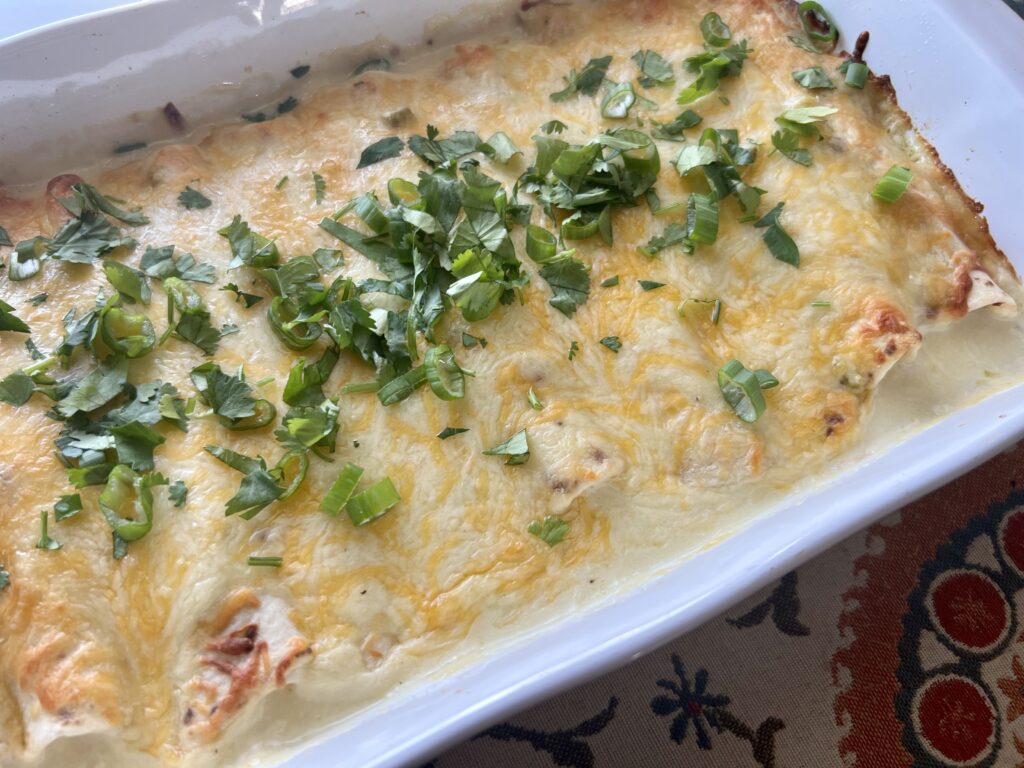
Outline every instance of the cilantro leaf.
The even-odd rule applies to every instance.
[[[755,228],[765,228],[762,238],[775,258],[795,267],[799,266],[800,260],[798,247],[782,226],[779,220],[785,203],[780,202],[768,213],[754,224]]]
[[[35,390],[35,384],[31,377],[20,370],[16,370],[0,381],[0,401],[16,407],[20,406],[27,402]]]
[[[651,134],[654,138],[672,141],[683,141],[683,133],[686,129],[694,127],[702,121],[702,117],[694,111],[688,109],[678,115],[669,123],[659,123],[653,120]]]
[[[0,299],[0,331],[10,331],[20,333],[30,333],[30,329],[28,325],[14,314],[14,308]]]
[[[184,506],[187,499],[188,489],[184,482],[180,480],[176,480],[169,485],[168,492],[169,499],[175,507],[180,508]]]
[[[540,270],[540,276],[547,281],[553,292],[553,296],[549,303],[568,317],[572,317],[577,308],[588,300],[590,288],[590,269],[579,259],[573,256],[574,251],[567,251],[543,265]]]
[[[212,264],[204,263],[197,263],[193,255],[189,253],[174,254],[175,246],[170,245],[157,248],[148,247],[141,259],[140,264],[141,269],[149,276],[159,279],[164,279],[168,277],[177,277],[183,280],[208,284],[212,284],[216,279],[216,271]]]
[[[252,396],[252,387],[238,376],[226,375],[215,362],[207,362],[191,370],[190,376],[203,403],[212,409],[217,415],[230,420],[237,420],[255,415],[256,400]]]
[[[480,145],[479,149],[490,158],[503,165],[509,163],[512,158],[516,155],[522,155],[522,152],[505,133],[499,131],[492,135],[487,141]]]
[[[236,301],[240,300],[244,302],[245,308],[250,308],[265,298],[262,296],[245,292],[239,289],[238,285],[234,283],[228,283],[220,288],[221,291],[229,291],[235,293],[236,297]]]
[[[651,238],[645,246],[641,246],[638,250],[645,255],[652,256],[661,251],[677,245],[681,245],[686,253],[693,253],[694,247],[689,238],[689,230],[687,225],[674,222],[666,227],[662,234]]]
[[[375,142],[364,149],[361,154],[359,162],[356,168],[359,169],[399,156],[406,145],[398,136],[389,136]]]
[[[179,195],[177,199],[180,205],[189,210],[199,210],[207,208],[212,205],[212,201],[199,191],[187,185]]]
[[[117,248],[134,248],[136,242],[131,238],[121,238],[119,230],[100,214],[93,211],[85,210],[80,218],[69,219],[58,231],[48,245],[46,251],[49,256],[57,260],[75,263],[90,263],[95,259]]]
[[[117,290],[123,300],[133,303],[137,302],[146,305],[150,303],[151,293],[144,273],[129,266],[112,260],[104,260],[103,265],[103,270],[112,286]]]
[[[621,342],[618,336],[608,336],[601,339],[600,343],[613,352],[617,354],[622,346]]]
[[[115,199],[106,197],[93,186],[83,183],[77,183],[72,186],[72,197],[59,199],[60,204],[75,217],[81,219],[86,212],[101,212],[125,224],[133,226],[141,226],[149,223],[149,219],[137,208],[126,211],[115,204]]]
[[[139,471],[148,471],[154,469],[153,451],[158,446],[164,443],[165,439],[161,434],[137,421],[113,427],[108,430],[114,438],[115,447],[119,463],[128,465],[133,469]]]
[[[173,335],[182,340],[191,343],[202,350],[207,355],[213,355],[217,350],[221,336],[220,331],[210,323],[209,317],[204,314],[186,314],[181,317],[174,329]]]
[[[433,166],[438,166],[446,164],[477,151],[482,142],[478,134],[470,131],[455,131],[449,138],[437,140],[438,132],[434,126],[428,124],[426,137],[415,135],[409,137],[408,144],[409,148],[424,161]]]
[[[62,495],[55,504],[54,509],[54,518],[57,523],[74,516],[83,509],[82,501],[79,493],[69,495]]]
[[[835,85],[829,77],[825,70],[817,66],[796,70],[792,74],[794,79],[797,83],[810,90],[819,89],[835,89]]]
[[[772,136],[772,144],[778,151],[791,160],[805,166],[810,166],[812,162],[812,158],[809,150],[800,146],[800,138],[798,134],[788,130],[782,130],[780,131],[775,131]]]
[[[252,231],[247,222],[243,221],[240,215],[236,215],[230,224],[217,232],[228,240],[233,258],[229,265],[229,270],[242,266],[249,266],[259,268],[271,267],[279,261],[280,255],[275,242]]]
[[[103,361],[96,368],[75,384],[67,396],[57,404],[56,409],[62,416],[68,418],[80,412],[88,413],[104,405],[120,394],[127,381],[128,359],[121,357],[110,356]]]
[[[609,55],[590,59],[580,72],[573,70],[565,79],[567,84],[565,88],[560,91],[550,94],[551,100],[557,102],[564,101],[578,93],[590,96],[595,95],[606,77],[607,70],[612,60],[612,56]]]
[[[645,88],[649,88],[659,85],[673,85],[675,81],[672,65],[658,53],[650,50],[639,50],[630,57],[642,72],[637,81]]]

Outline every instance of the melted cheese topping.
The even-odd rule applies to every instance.
[[[719,240],[690,257],[673,250],[648,259],[636,249],[665,226],[642,207],[614,212],[615,244],[580,242],[579,254],[592,268],[592,297],[570,320],[548,306],[549,290],[526,258],[521,229],[512,235],[531,278],[523,306],[503,307],[471,328],[453,311],[441,331],[475,376],[463,401],[442,402],[425,390],[388,409],[370,394],[341,397],[342,436],[334,465],[313,460],[307,481],[294,497],[248,521],[223,516],[239,476],[201,451],[212,442],[250,455],[279,453],[269,433],[229,433],[212,420],[193,420],[187,435],[171,431],[157,453],[157,469],[189,485],[189,504],[179,511],[159,495],[154,527],[120,562],[110,558],[110,529],[98,511],[96,487],[83,490],[84,513],[50,528],[63,550],[35,550],[39,510],[68,490],[49,446],[60,430],[36,400],[16,410],[1,405],[0,480],[0,559],[12,573],[12,586],[0,596],[1,743],[14,764],[40,755],[55,765],[67,756],[63,738],[88,733],[97,751],[173,764],[216,761],[259,743],[260,723],[244,723],[256,700],[288,681],[318,706],[320,723],[378,700],[397,683],[464,660],[490,636],[512,637],[539,621],[557,594],[580,610],[627,583],[607,576],[694,552],[737,528],[803,478],[812,477],[855,442],[874,388],[892,364],[917,348],[925,331],[985,305],[1012,311],[1017,278],[956,186],[879,82],[859,90],[807,91],[792,81],[791,70],[836,61],[797,49],[784,39],[797,20],[766,2],[731,0],[715,7],[754,50],[740,74],[694,105],[707,127],[732,128],[762,146],[744,181],[767,190],[763,210],[785,200],[784,224],[801,249],[799,270],[777,261],[729,201],[723,201]],[[567,123],[566,139],[580,143],[618,123],[600,118],[599,99],[548,100],[567,73],[596,55],[613,54],[610,80],[634,79],[633,51],[652,48],[673,63],[702,50],[696,3],[635,0],[579,11],[543,6],[519,14],[514,31],[320,89],[292,112],[266,123],[223,125],[198,145],[170,146],[90,180],[106,193],[140,204],[153,223],[130,231],[144,246],[174,243],[246,290],[262,292],[259,278],[245,270],[227,273],[228,245],[216,232],[238,213],[290,257],[337,245],[316,223],[342,203],[397,176],[413,180],[423,165],[412,154],[354,171],[362,148],[387,135],[420,132],[427,121],[441,130],[505,131],[532,158],[531,135],[550,118]],[[48,262],[39,276],[22,284],[0,280],[0,298],[14,305],[44,350],[59,343],[64,312],[88,305],[106,282],[98,268]],[[248,311],[214,286],[199,286],[217,324],[236,323],[241,331],[224,339],[216,359],[226,371],[243,365],[250,381],[273,377],[262,393],[277,403],[295,356],[271,333],[262,305]],[[316,507],[346,460],[393,479],[404,501],[386,516],[359,530]],[[730,357],[773,372],[781,382],[757,424],[742,424],[721,399],[714,372]],[[837,106],[806,168],[768,150],[775,117],[790,108],[817,104]],[[134,381],[161,378],[192,394],[187,372],[204,360],[196,347],[172,340],[156,354],[131,364]],[[0,220],[17,240],[59,227],[60,210],[51,199],[0,198]],[[870,198],[873,183],[894,163],[912,167],[915,177],[905,198],[888,207]],[[527,427],[533,458],[513,468],[480,451]],[[661,199],[672,203],[696,188],[669,166],[680,145],[662,142]],[[552,549],[525,531],[530,522],[555,512],[572,524],[567,539]],[[676,307],[690,297],[718,297],[725,307],[717,327],[698,312],[681,321]],[[675,117],[677,87],[642,91],[659,106],[633,113],[665,122]],[[325,390],[332,395],[372,372],[346,355]],[[28,362],[21,336],[3,333],[0,345],[10,368]],[[347,248],[342,273],[357,279],[379,275],[371,263]],[[183,210],[175,198],[190,183],[214,201],[206,210]],[[525,166],[521,157],[506,167],[484,162],[484,170],[510,187]],[[246,555],[280,553],[282,569],[250,568]],[[463,329],[491,341],[487,348],[461,349]],[[314,720],[296,710],[286,734],[301,734]],[[165,301],[157,290],[149,314],[162,329]],[[312,172],[326,179],[326,201],[314,203]],[[403,108],[413,115],[396,130],[381,118]],[[435,435],[449,424],[471,431],[442,442]],[[624,344],[616,355],[597,342],[611,334]],[[526,403],[530,386],[547,405],[538,413]],[[25,301],[43,290],[50,300],[36,307]],[[639,278],[667,284],[644,293]],[[617,287],[597,287],[612,274],[621,276]],[[571,341],[581,344],[575,360],[566,359]]]

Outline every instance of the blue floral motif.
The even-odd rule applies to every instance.
[[[719,709],[729,705],[730,699],[726,696],[707,693],[708,674],[705,669],[699,669],[695,674],[692,687],[683,663],[678,655],[672,654],[672,664],[680,683],[665,679],[657,680],[657,685],[671,692],[672,696],[657,696],[651,702],[651,709],[656,715],[663,716],[675,715],[672,722],[670,732],[671,738],[677,743],[683,743],[692,722],[698,747],[704,750],[711,750],[711,742],[707,725],[719,732],[723,729],[719,721]]]

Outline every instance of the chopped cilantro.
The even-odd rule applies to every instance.
[[[264,297],[259,295],[248,293],[243,291],[234,283],[228,283],[220,288],[221,291],[229,291],[236,294],[236,301],[240,300],[243,301],[246,308],[250,308],[264,299]]]
[[[360,169],[400,155],[405,145],[402,139],[396,136],[389,136],[375,142],[364,149],[361,154],[357,169]]]
[[[142,257],[140,263],[140,267],[148,276],[162,280],[168,277],[177,277],[183,280],[211,284],[216,281],[216,273],[213,265],[205,263],[197,263],[193,255],[187,252],[174,256],[175,246],[171,245],[157,248],[148,247]]]
[[[645,88],[649,88],[659,85],[673,85],[675,81],[672,65],[658,53],[650,50],[639,50],[633,54],[631,58],[641,70],[641,74],[638,78],[639,83]]]
[[[573,69],[565,79],[567,86],[560,91],[550,94],[551,100],[556,102],[563,101],[578,93],[590,96],[595,95],[603,82],[612,59],[611,55],[597,58],[591,58],[579,73]]]
[[[199,191],[187,185],[179,195],[177,199],[180,205],[187,209],[193,210],[209,208],[212,204],[212,201]]]
[[[57,523],[76,515],[83,509],[82,501],[79,493],[69,495],[62,495],[54,506],[54,518]]]
[[[168,496],[174,506],[180,508],[184,506],[187,499],[188,489],[184,482],[180,480],[176,480],[169,485],[168,490]]]
[[[601,339],[600,343],[613,352],[617,354],[622,346],[621,342],[618,336],[608,336]]]
[[[437,436],[440,440],[445,440],[455,435],[461,434],[469,431],[469,428],[461,428],[445,427]]]

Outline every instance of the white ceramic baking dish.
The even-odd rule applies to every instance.
[[[291,762],[306,768],[343,765],[364,768],[416,764],[490,723],[566,687],[624,663],[695,626],[790,569],[903,504],[972,467],[1024,435],[1024,386],[1017,386],[960,411],[884,452],[863,450],[858,468],[812,491],[799,494],[753,521],[746,529],[628,593],[505,645],[487,658],[446,679],[400,692],[324,734]],[[461,9],[465,0],[158,0],[49,26],[0,41],[0,177],[7,185],[82,164],[81,157],[169,130],[151,115],[171,100],[197,125],[259,106],[278,97],[295,63],[329,61],[320,54],[385,36],[399,43],[420,42],[426,19]],[[891,74],[902,104],[972,195],[985,203],[993,234],[1020,271],[1024,265],[1024,168],[1019,151],[1020,121],[1024,115],[1024,24],[998,0],[831,0],[828,4],[844,31],[871,30],[870,64],[875,71]],[[18,28],[20,10],[5,9],[4,31]],[[55,3],[69,17],[80,11],[82,0]]]

